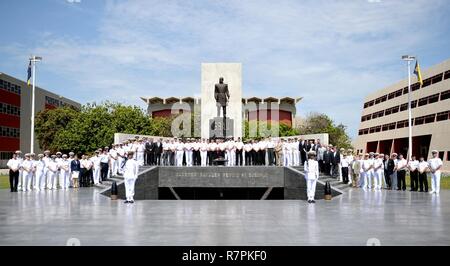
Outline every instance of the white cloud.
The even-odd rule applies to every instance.
[[[99,36],[91,40],[81,39],[77,36],[47,35],[33,50],[45,57],[45,66],[48,70],[73,82],[83,96],[83,100],[108,99],[124,101],[130,103],[140,103],[139,96],[148,95],[179,95],[198,94],[200,90],[200,62],[230,61],[243,63],[244,95],[304,96],[304,100],[298,105],[301,115],[311,111],[325,112],[335,120],[349,125],[352,135],[356,133],[363,97],[372,91],[395,81],[402,70],[399,56],[424,45],[438,34],[425,27],[412,27],[421,23],[429,26],[432,14],[439,12],[445,1],[435,1],[432,5],[423,0],[413,1],[294,1],[157,1],[108,1],[97,29]]]

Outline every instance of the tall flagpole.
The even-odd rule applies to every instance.
[[[408,123],[409,127],[408,128],[409,134],[409,138],[408,155],[407,160],[410,161],[412,156],[412,119],[411,100],[411,71],[410,67],[411,65],[411,61],[408,61]]]
[[[411,160],[412,154],[412,120],[411,99],[411,61],[415,60],[415,56],[404,55],[406,56],[402,56],[402,60],[407,61],[408,75],[408,149],[407,160]]]
[[[36,71],[36,62],[42,61],[42,57],[35,56],[31,56],[30,60],[32,63],[32,94],[31,113],[31,134],[30,149],[30,153],[34,153],[34,136],[35,130],[34,130],[35,110],[35,91]]]

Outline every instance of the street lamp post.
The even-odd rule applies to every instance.
[[[412,121],[411,100],[411,61],[414,61],[416,57],[408,55],[404,55],[401,59],[407,62],[408,74],[408,129],[409,133],[408,136],[408,150],[407,159],[411,161],[412,153]]]
[[[30,57],[30,61],[32,64],[32,95],[31,114],[31,136],[30,149],[30,153],[34,153],[34,129],[35,109],[35,91],[36,71],[36,62],[40,62],[42,59],[42,57],[36,56],[34,55]]]

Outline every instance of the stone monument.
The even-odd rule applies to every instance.
[[[242,86],[242,65],[239,63],[202,63],[201,82],[202,89],[201,100],[201,138],[215,138],[242,137],[242,94],[241,90]]]

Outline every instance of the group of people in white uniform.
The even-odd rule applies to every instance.
[[[23,157],[21,151],[16,151],[8,162],[7,165],[10,170],[10,184],[11,192],[23,191],[25,192],[33,190],[39,191],[46,189],[52,190],[58,188],[66,190],[71,186],[73,186],[73,180],[71,177],[71,163],[74,158],[74,154],[70,152],[70,157],[59,152],[51,156],[49,151],[45,151],[44,154],[38,154],[37,156],[33,153],[26,153]]]
[[[48,150],[41,154],[27,153],[22,156],[22,151],[16,151],[8,162],[10,185],[11,192],[24,191],[22,192],[63,189],[68,190],[69,188],[88,187],[92,185],[98,185],[110,177],[118,174],[122,174],[125,180],[125,184],[127,197],[127,203],[133,203],[134,187],[134,183],[138,175],[138,164],[133,157],[133,152],[122,153],[122,151],[116,149],[116,145],[111,149],[106,148],[97,150],[92,156],[82,155],[80,161],[77,154],[71,152],[67,155],[60,152],[52,154]]]
[[[416,161],[414,157],[408,161],[395,153],[390,156],[374,153],[354,156],[351,150],[337,149],[331,145],[321,145],[320,140],[316,142],[293,138],[268,138],[243,142],[240,138],[223,140],[162,138],[156,140],[144,138],[145,139],[130,139],[118,144],[96,150],[92,156],[82,155],[80,160],[72,151],[68,155],[58,152],[52,156],[49,151],[36,155],[29,152],[23,156],[18,150],[9,161],[11,192],[24,191],[65,189],[98,185],[112,176],[123,175],[125,180],[127,203],[133,203],[134,184],[138,176],[139,166],[150,164],[165,166],[209,166],[222,163],[227,166],[303,166],[308,187],[307,193],[309,202],[313,203],[316,183],[320,173],[337,177],[340,181],[355,187],[374,190],[389,189],[406,190],[405,173],[409,170],[411,181],[411,191],[428,191],[427,172],[431,175],[431,193],[439,194],[442,162],[436,151],[432,151],[433,157],[426,162],[423,157]]]
[[[353,187],[359,187],[366,190],[374,189],[379,190],[383,189],[405,191],[406,189],[406,174],[409,173],[410,183],[410,191],[428,192],[432,194],[439,194],[440,190],[440,186],[441,170],[443,163],[437,150],[431,151],[432,157],[428,160],[421,156],[418,161],[415,156],[411,156],[410,160],[405,159],[402,154],[393,153],[391,156],[380,153],[369,153],[362,155],[350,156],[344,156],[342,167],[348,168],[348,172],[352,179],[349,183],[353,183]],[[431,178],[431,191],[428,191],[428,173]]]
[[[241,138],[219,139],[171,138],[157,138],[129,139],[116,146],[126,151],[132,151],[135,153],[134,157],[140,165],[183,166],[213,166],[219,157],[227,166],[248,166],[252,165],[281,166],[301,166],[306,160],[306,153],[310,151],[315,151],[320,144],[316,145],[314,142],[296,138],[269,138],[271,137],[257,140],[242,141]]]

